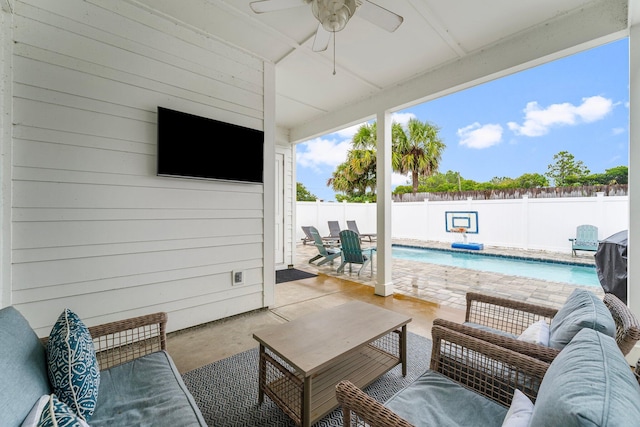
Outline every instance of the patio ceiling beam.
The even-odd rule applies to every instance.
[[[361,99],[316,120],[311,121],[290,130],[290,142],[297,143],[325,134],[331,129],[336,129],[348,124],[373,119],[377,111],[391,110],[395,111],[434,99],[498,78],[520,71],[624,37],[628,34],[628,0],[602,0],[556,18],[541,25],[522,32],[508,39],[504,39],[493,46],[470,54],[439,68],[428,70],[412,79],[388,88],[379,94],[365,99]]]

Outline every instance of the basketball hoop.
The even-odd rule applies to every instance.
[[[467,230],[469,230],[465,227],[454,227],[449,230],[450,232],[462,234],[463,240],[463,241],[466,245],[467,241]]]
[[[452,228],[449,230],[450,232],[459,233],[466,233],[467,229],[468,228],[462,227],[458,227],[456,228]]]
[[[478,250],[483,248],[483,245],[479,243],[468,243],[467,239],[469,235],[478,234],[478,211],[445,211],[445,232],[454,233],[462,237],[460,238],[454,237],[454,240],[463,241],[451,243],[453,248],[460,249],[471,249]]]

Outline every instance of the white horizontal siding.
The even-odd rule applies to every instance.
[[[156,177],[156,108],[161,106],[262,130],[264,113],[263,62],[127,1],[28,0],[16,2],[13,20],[13,106],[11,222],[11,301],[29,320],[40,335],[46,335],[64,307],[73,309],[90,325],[154,311],[169,311],[170,331],[263,307],[264,288],[264,210],[263,185]],[[241,147],[242,142],[219,135],[219,147]],[[231,271],[245,271],[244,285],[231,285]],[[242,150],[238,150],[228,158],[242,167]],[[215,155],[229,156],[227,148]]]

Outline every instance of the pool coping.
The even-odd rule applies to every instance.
[[[508,255],[506,254],[500,254],[475,250],[470,250],[451,248],[451,249],[428,246],[392,243],[392,248],[396,247],[400,248],[425,249],[442,252],[465,253],[477,256],[481,256],[499,258],[504,258],[528,261],[527,260],[547,263],[568,265],[584,267],[590,267],[597,268],[592,262],[581,262],[577,261],[575,262],[541,257]]]
[[[567,297],[577,288],[587,289],[600,297],[604,296],[604,290],[600,287],[567,284],[545,280],[532,279],[495,273],[488,273],[456,267],[448,267],[414,261],[404,261],[392,257],[392,277],[388,283],[393,285],[392,294],[409,296],[464,312],[466,308],[466,292],[478,292],[501,297],[510,298],[533,304],[560,308],[565,302]],[[351,273],[347,271],[340,273],[336,272],[337,265],[324,264],[321,267],[307,261],[318,252],[316,247],[299,243],[296,248],[296,267],[317,274],[349,280],[374,288],[378,286],[377,265],[374,261],[374,276],[370,275],[368,271],[359,276],[356,269]],[[500,254],[508,256],[518,254],[525,258],[555,259],[573,262],[574,258],[570,252],[551,252],[533,249],[509,248],[485,245],[482,254]],[[440,249],[449,249],[451,242],[445,242],[407,238],[394,238],[391,246],[413,246],[417,248]],[[579,254],[574,260],[580,264],[595,265],[594,256]],[[376,241],[369,244],[364,242],[363,247],[376,246]],[[473,277],[469,275],[470,270],[474,272]]]

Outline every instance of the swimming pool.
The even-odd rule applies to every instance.
[[[522,258],[462,252],[438,249],[418,248],[404,246],[392,245],[392,256],[396,258],[434,264],[491,272],[515,276],[519,276],[577,285],[594,286],[601,286],[594,266],[582,265],[566,263],[537,261]]]

